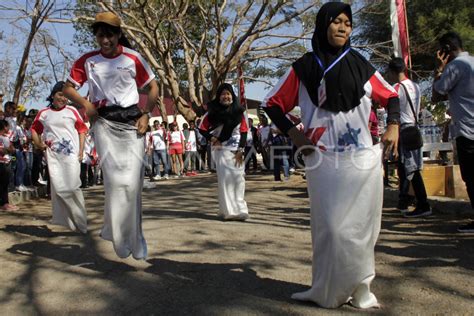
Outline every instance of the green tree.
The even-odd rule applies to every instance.
[[[435,60],[435,54],[438,48],[437,38],[448,31],[454,31],[460,34],[464,45],[464,50],[473,51],[474,47],[474,0],[454,0],[450,1],[436,0],[406,0],[408,26],[410,38],[410,50],[412,58],[412,69],[416,79],[424,80],[431,76]],[[362,6],[359,12],[358,19],[360,29],[357,33],[356,39],[358,43],[371,45],[373,49],[369,50],[373,62],[381,64],[386,62],[393,53],[393,46],[391,42],[390,9],[390,0],[379,0],[377,1],[358,1]]]

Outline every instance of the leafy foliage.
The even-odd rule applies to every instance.
[[[430,76],[434,67],[435,55],[438,48],[438,37],[450,30],[459,33],[464,42],[464,50],[473,51],[474,47],[474,0],[454,0],[450,1],[432,0],[406,0],[408,26],[410,38],[410,48],[412,59],[413,71],[419,79],[425,79]],[[377,1],[361,1],[365,4],[360,14],[359,21],[361,30],[358,34],[357,39],[360,43],[371,44],[391,41],[390,10],[390,0],[379,0]],[[379,50],[387,57],[393,55],[393,47],[391,43]],[[371,57],[380,64],[385,63],[387,58],[383,59],[377,58],[376,54],[372,53]]]
[[[449,31],[456,31],[463,40],[464,50],[473,52],[474,46],[474,0],[454,0],[450,1],[432,0],[407,0],[406,4],[408,27],[410,39],[410,51],[412,59],[412,70],[413,78],[422,83],[424,95],[422,103],[433,115],[439,124],[445,121],[446,106],[445,102],[435,103],[430,103],[432,73],[435,66],[435,54],[439,48],[438,39],[441,35]],[[356,1],[362,7],[358,16],[359,30],[355,39],[359,44],[371,45],[384,44],[371,51],[370,58],[379,68],[384,69],[393,54],[393,45],[391,41],[390,6],[390,0],[366,1]]]

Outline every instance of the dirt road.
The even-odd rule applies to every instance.
[[[144,191],[144,229],[149,249],[149,257],[146,261],[120,260],[115,254],[110,243],[99,239],[103,201],[102,186],[85,190],[90,232],[86,237],[49,224],[51,202],[43,199],[22,204],[20,212],[0,213],[0,248],[1,272],[0,306],[3,315],[62,314],[66,313],[112,315],[120,314],[171,315],[297,315],[360,313],[348,305],[336,310],[325,310],[314,305],[291,301],[290,294],[306,289],[311,280],[311,249],[308,200],[304,180],[295,175],[289,182],[275,183],[270,175],[248,175],[246,196],[252,217],[246,222],[224,222],[217,219],[216,181],[214,174],[196,177],[159,182],[157,188]],[[466,202],[446,201],[432,202],[435,208],[433,216],[425,219],[403,219],[395,209],[396,193],[388,188],[386,192],[382,230],[376,250],[377,277],[373,283],[373,290],[382,305],[382,309],[368,312],[388,314],[471,314],[474,310],[474,234],[459,234],[455,232],[456,226],[465,221],[470,207]]]

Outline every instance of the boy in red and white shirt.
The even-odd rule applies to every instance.
[[[9,205],[8,188],[11,175],[11,170],[9,165],[11,158],[10,154],[13,154],[15,151],[12,145],[8,136],[9,124],[7,120],[1,119],[0,122],[0,209],[10,211],[15,211],[19,209],[17,206],[10,204]]]
[[[153,151],[153,159],[155,170],[155,175],[154,179],[157,180],[161,179],[160,166],[160,161],[163,163],[164,175],[163,174],[164,179],[168,179],[170,170],[167,149],[168,135],[167,131],[163,127],[163,123],[160,124],[159,121],[154,121],[154,126],[155,130],[151,132]]]

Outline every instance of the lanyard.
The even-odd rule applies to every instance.
[[[323,75],[323,77],[321,81],[325,79],[324,78],[327,72],[329,72],[341,59],[349,52],[351,48],[349,47],[334,61],[330,64],[328,68],[326,70],[325,68],[318,56],[313,51],[313,54],[316,60],[322,69],[325,69]]]

